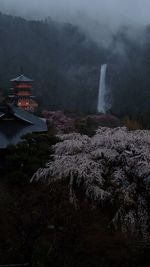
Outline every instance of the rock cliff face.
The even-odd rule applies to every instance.
[[[150,194],[150,131],[143,131],[141,130],[129,132],[125,127],[111,129],[109,128],[99,128],[95,135],[91,138],[87,136],[76,133],[61,135],[58,137],[62,140],[54,146],[54,151],[53,160],[48,162],[45,168],[37,170],[30,182],[37,181],[47,182],[50,186],[55,180],[67,180],[70,191],[69,197],[71,202],[78,206],[79,200],[79,191],[82,196],[82,200],[89,200],[92,205],[105,208],[111,207],[112,213],[109,225],[122,230],[125,233],[129,233],[144,240],[150,240],[150,234],[149,230],[150,222],[150,211],[149,213]]]

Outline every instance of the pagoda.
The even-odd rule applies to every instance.
[[[22,75],[19,76],[15,78],[10,80],[11,83],[14,91],[13,98],[14,96],[16,106],[17,106],[27,111],[34,112],[35,112],[38,107],[38,104],[33,98],[31,90],[32,90],[32,87],[34,80],[31,79],[27,77],[22,74]]]

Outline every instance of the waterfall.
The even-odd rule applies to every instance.
[[[97,112],[100,113],[106,113],[106,107],[107,109],[106,104],[105,98],[106,96],[106,76],[107,64],[103,64],[101,67],[100,74],[99,92],[98,97]]]

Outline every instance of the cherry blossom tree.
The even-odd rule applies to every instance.
[[[77,204],[78,200],[77,193],[78,189],[82,190],[85,199],[89,199],[94,205],[99,207],[101,206],[105,207],[106,204],[112,206],[114,210],[110,224],[116,228],[120,228],[124,233],[130,233],[149,241],[150,237],[149,226],[150,228],[150,213],[149,209],[150,189],[150,132],[145,130],[129,131],[124,127],[116,128],[112,129],[103,127],[98,129],[95,135],[91,137],[77,133],[58,135],[61,141],[54,146],[54,151],[53,160],[48,162],[45,168],[37,170],[37,171],[32,178],[31,181],[44,181],[50,185],[53,181],[67,179],[70,192],[70,202]]]

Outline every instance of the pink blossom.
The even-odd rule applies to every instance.
[[[50,184],[54,181],[67,178],[70,191],[71,201],[77,198],[76,191],[79,187],[83,189],[85,199],[90,199],[94,205],[104,205],[109,203],[114,206],[114,214],[110,223],[110,224],[120,228],[125,233],[129,231],[133,234],[139,236],[146,240],[150,240],[150,216],[148,200],[150,196],[150,131],[128,131],[125,127],[111,129],[102,127],[97,130],[96,134],[92,137],[75,133],[59,135],[61,142],[56,144],[54,147],[54,161],[50,161],[44,169],[39,169],[32,178],[31,181],[36,181],[40,180]]]

